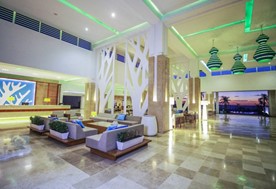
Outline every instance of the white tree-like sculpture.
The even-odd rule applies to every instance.
[[[125,87],[128,91],[131,97],[132,103],[133,115],[142,116],[146,111],[148,107],[148,95],[147,91],[148,85],[148,62],[149,46],[146,34],[127,40],[126,45],[126,50],[125,55],[126,59],[125,66]],[[132,57],[129,51],[129,47],[134,49],[134,53]],[[144,42],[142,45],[142,40]]]
[[[188,79],[184,77],[188,74],[188,71],[181,70],[175,66],[172,66],[171,69],[172,76],[171,79],[172,93],[176,102],[177,110],[182,110],[184,111],[188,106],[188,98],[183,107],[182,106],[182,101],[184,98],[184,97],[188,95],[188,88],[187,83],[188,85]]]
[[[10,105],[19,105],[22,101],[31,91],[32,90],[29,90],[22,95],[19,91],[19,96],[15,95],[15,103],[12,102],[14,101],[9,100],[10,95],[11,96],[18,91],[27,86],[25,85],[27,84],[21,85],[21,82],[20,82],[16,85],[15,86],[14,82],[7,82],[7,83],[3,81],[2,83],[3,89],[0,89],[0,105],[4,105],[6,101]],[[32,102],[28,99],[24,101],[26,101],[27,102]]]
[[[99,96],[98,101],[99,99],[99,112],[104,112],[106,104],[107,104],[109,98],[111,98],[111,103],[114,104],[114,67],[115,57],[116,53],[115,46],[111,46],[103,48],[102,48],[100,52],[99,53],[99,59],[97,62],[97,89]],[[112,112],[113,114],[114,107],[113,105],[112,108]]]

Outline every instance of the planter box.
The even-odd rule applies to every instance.
[[[69,132],[65,133],[61,133],[54,130],[50,129],[50,134],[62,139],[67,139],[69,134]]]
[[[116,144],[117,142],[117,149],[119,150],[123,150],[135,145],[142,142],[144,138],[144,136],[140,136],[140,137],[135,138],[128,141],[122,142],[117,141]]]
[[[44,129],[44,125],[42,125],[30,124],[30,127],[34,128],[40,131],[42,131]]]

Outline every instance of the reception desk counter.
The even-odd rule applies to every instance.
[[[63,111],[70,110],[70,105],[1,105],[0,108],[0,117],[12,117],[23,116],[42,115],[49,115],[54,111]]]
[[[49,116],[54,111],[63,111],[70,110],[70,105],[33,105],[35,106],[27,105],[8,105],[6,106],[4,105],[0,106],[0,131],[2,130],[20,128],[26,128],[30,123],[30,116],[36,116],[34,115],[43,116]]]

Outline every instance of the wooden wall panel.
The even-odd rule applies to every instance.
[[[60,89],[59,91],[60,85],[55,83],[37,82],[36,85],[36,100],[35,105],[57,105],[58,103],[59,95]],[[44,98],[50,98],[51,101],[49,102],[44,102]]]
[[[48,98],[52,99],[50,100],[52,101],[48,104],[52,105],[56,105],[57,104],[58,96],[58,84],[53,83],[49,83],[48,88]]]
[[[40,82],[36,82],[36,96],[35,105],[44,105],[44,100],[43,102],[44,98],[48,97],[47,96],[48,88],[48,83]]]

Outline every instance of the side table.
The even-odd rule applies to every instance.
[[[142,118],[142,119],[141,123],[144,124],[144,135],[149,136],[155,136],[157,133],[157,124],[156,117],[151,115],[144,115]]]

